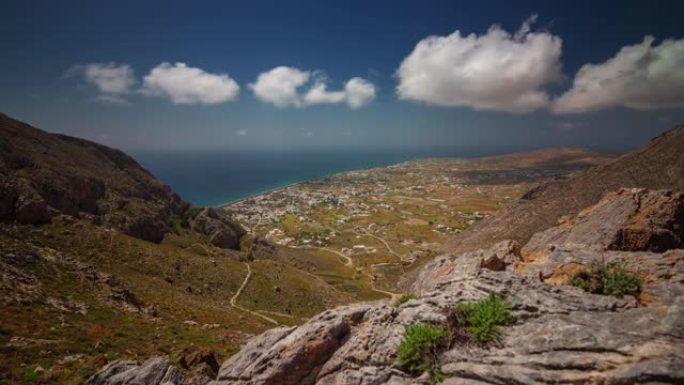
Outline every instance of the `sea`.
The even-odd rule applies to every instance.
[[[149,171],[180,194],[184,199],[196,205],[207,206],[220,206],[246,198],[250,196],[302,182],[321,178],[343,172],[395,164],[414,159],[442,157],[467,157],[484,156],[518,151],[524,149],[506,148],[472,148],[441,147],[437,148],[337,148],[275,149],[145,150],[132,151],[132,155]]]

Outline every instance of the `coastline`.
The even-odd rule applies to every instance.
[[[254,193],[239,199],[219,204],[214,207],[218,208],[224,208],[240,203],[244,201],[267,193],[271,193],[281,191],[287,189],[287,188],[317,180],[321,178],[316,178],[312,179],[290,183],[279,187],[267,189],[260,192]],[[343,174],[341,173],[337,173],[322,177],[323,178],[329,177],[334,175]]]
[[[332,173],[327,175],[290,183],[279,187],[264,190],[260,192],[254,193],[239,199],[219,204],[215,206],[216,208],[223,209],[236,204],[240,203],[244,201],[264,194],[278,192],[294,186],[312,182],[327,178],[352,172],[366,171],[381,168],[394,167],[409,162],[424,159],[431,159],[429,158],[415,158],[382,166],[374,166],[337,172]]]

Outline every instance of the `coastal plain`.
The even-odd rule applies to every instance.
[[[489,216],[501,206],[518,199],[533,186],[612,159],[614,155],[570,148],[542,150],[483,158],[439,158],[415,160],[389,166],[342,173],[325,178],[293,185],[251,197],[222,207],[229,215],[248,228],[250,233],[247,243],[266,244],[269,248],[245,246],[247,250],[257,250],[249,256],[259,261],[260,269],[267,270],[266,261],[282,261],[321,279],[338,291],[359,301],[394,297],[401,294],[417,271],[438,252],[446,241],[473,224]],[[246,294],[252,291],[264,291],[247,285]],[[280,284],[277,278],[270,283],[278,290]],[[259,308],[258,299],[252,299],[252,306]]]

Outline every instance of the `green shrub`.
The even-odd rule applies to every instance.
[[[571,285],[582,288],[584,290],[596,294],[613,295],[620,298],[627,294],[629,295],[638,294],[641,289],[641,280],[637,275],[626,270],[620,266],[607,266],[598,264],[591,268],[593,269],[579,271],[570,281]]]
[[[446,332],[443,327],[422,323],[416,323],[405,327],[404,337],[398,346],[397,351],[397,362],[399,366],[412,373],[421,373],[426,371],[429,373],[431,383],[435,384],[441,380],[443,376],[437,366],[438,360],[438,356],[442,349],[445,341]]]
[[[487,298],[471,303],[464,303],[456,306],[455,311],[461,318],[467,329],[467,331],[475,337],[481,342],[486,342],[497,339],[500,333],[499,326],[514,321],[510,313],[508,305],[503,298],[491,293]]]
[[[394,306],[397,307],[410,300],[418,299],[418,298],[415,294],[411,293],[406,293],[402,295],[394,302]]]

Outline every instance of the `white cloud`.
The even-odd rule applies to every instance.
[[[146,94],[166,96],[175,104],[216,104],[231,101],[238,97],[240,86],[226,74],[214,74],[206,72],[199,68],[189,67],[184,63],[175,63],[174,65],[164,62],[153,68],[144,78],[142,92]]]
[[[577,113],[619,106],[642,110],[684,106],[684,40],[666,40],[657,46],[653,46],[654,38],[647,35],[640,44],[623,47],[615,56],[600,64],[585,64],[578,72],[570,89],[554,101],[553,111],[559,113]]]
[[[376,90],[373,84],[359,77],[355,77],[347,81],[343,90],[337,91],[327,91],[327,85],[322,81],[318,82],[312,86],[304,96],[304,103],[308,105],[328,103],[332,104],[337,103],[345,103],[352,109],[360,108],[366,105],[375,98]]]
[[[320,104],[332,104],[345,103],[351,108],[359,108],[366,105],[375,98],[375,86],[364,79],[356,77],[348,80],[343,90],[333,91],[328,90],[325,77],[320,73],[312,71],[306,71],[291,67],[279,66],[259,75],[256,82],[249,85],[257,98],[265,102],[269,102],[281,108],[290,107],[302,107]],[[304,93],[303,89],[312,78],[316,78],[311,85]]]
[[[371,83],[359,77],[355,77],[348,81],[345,86],[346,100],[348,105],[352,108],[359,108],[366,105],[375,98],[376,94],[375,86]]]
[[[302,71],[292,67],[280,66],[272,69],[259,75],[256,82],[249,85],[255,96],[262,101],[271,103],[281,108],[294,106],[298,107],[302,106],[302,101],[297,89],[305,84],[309,79],[312,73],[306,71]]]
[[[246,136],[248,131],[247,129],[238,129],[240,130],[236,130],[235,133],[238,136]]]
[[[83,65],[77,65],[68,70],[64,76],[67,77],[80,76],[89,84],[95,87],[99,93],[96,99],[102,101],[120,104],[126,103],[124,96],[131,92],[132,88],[136,83],[133,69],[130,65],[111,62],[109,63],[91,63]]]
[[[533,16],[524,22],[514,35],[494,25],[483,35],[470,34],[464,37],[459,30],[447,36],[430,36],[419,42],[409,56],[404,59],[397,72],[399,83],[396,91],[401,99],[419,101],[440,106],[463,106],[481,110],[496,110],[512,112],[526,112],[549,106],[549,97],[543,87],[562,78],[560,61],[562,41],[559,37],[546,32],[531,32],[531,24],[537,19]]]
[[[347,95],[345,91],[327,91],[327,85],[323,82],[318,82],[312,86],[304,96],[304,102],[309,105],[318,104],[330,103],[331,104],[343,102],[347,99]]]

